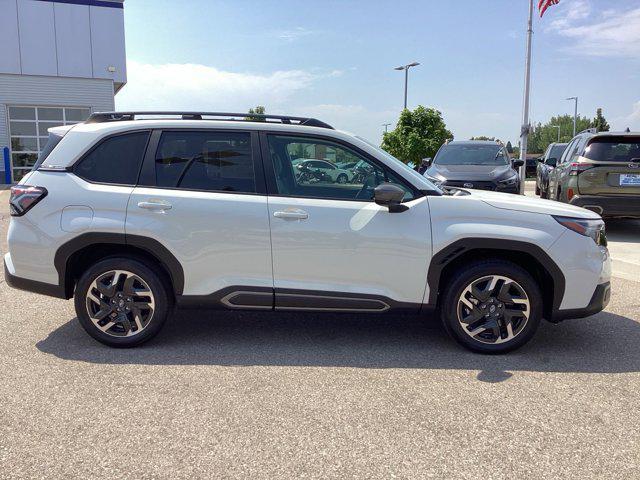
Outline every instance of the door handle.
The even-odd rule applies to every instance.
[[[163,211],[171,209],[172,205],[166,202],[144,201],[137,203],[139,208],[155,211]]]
[[[302,210],[298,209],[293,209],[289,210],[279,211],[274,212],[273,216],[277,218],[281,218],[287,220],[303,220],[309,217],[308,213]]]

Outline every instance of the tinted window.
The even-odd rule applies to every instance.
[[[585,150],[584,155],[588,159],[597,161],[620,162],[636,162],[640,161],[640,137],[595,137]]]
[[[445,165],[503,165],[508,163],[508,158],[504,153],[503,149],[498,145],[472,145],[450,144],[448,145],[443,145],[438,152],[434,160],[434,164]]]
[[[555,158],[559,161],[563,153],[567,146],[568,145],[555,145],[551,147],[550,146],[550,151],[548,156],[546,157],[549,158]]]
[[[146,146],[149,133],[145,131],[115,136],[107,139],[101,143],[81,160],[74,170],[77,175],[89,181],[103,183],[131,185],[135,185]]]
[[[405,200],[413,199],[413,192],[393,172],[375,163],[342,145],[319,139],[269,135],[269,148],[275,172],[277,189],[280,194],[290,196],[352,200],[372,200],[375,187],[382,183],[388,182],[393,183],[405,190]],[[352,168],[339,168],[336,164],[341,165],[352,162]],[[315,160],[305,162],[302,158]]]
[[[48,141],[44,148],[40,153],[36,162],[33,167],[33,170],[35,170],[41,165],[58,143],[62,140],[63,136],[61,135],[50,133],[48,139]]]
[[[252,158],[250,134],[234,132],[181,131],[163,133],[157,150],[155,164],[157,185],[165,187],[217,191],[242,192],[251,193],[256,191]]]

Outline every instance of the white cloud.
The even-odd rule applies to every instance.
[[[298,70],[278,71],[267,74],[254,74],[230,72],[199,64],[145,64],[130,60],[127,65],[128,73],[128,83],[116,97],[116,103],[119,109],[156,109],[237,110],[244,111],[248,108],[257,105],[275,106],[283,103],[295,93],[308,88],[318,79],[336,75],[337,73],[319,74]]]
[[[630,114],[622,117],[612,119],[611,124],[612,130],[622,131],[629,127],[633,131],[640,131],[640,101],[636,101],[632,106]]]
[[[288,29],[277,32],[277,37],[284,40],[289,41],[293,41],[303,37],[309,36],[317,33],[311,30],[299,26],[292,29]]]
[[[612,9],[594,12],[588,0],[575,0],[564,3],[556,14],[557,19],[551,22],[548,30],[574,41],[568,49],[571,53],[591,56],[612,57],[637,57],[640,53],[640,8],[625,11]]]

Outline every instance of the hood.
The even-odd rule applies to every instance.
[[[426,172],[434,178],[442,178],[449,181],[489,181],[500,180],[512,176],[515,172],[510,165],[443,165],[433,164]]]
[[[555,201],[529,197],[522,195],[494,192],[481,190],[467,190],[471,195],[489,205],[496,208],[533,213],[553,215],[589,219],[598,219],[602,217],[592,211],[579,207]]]

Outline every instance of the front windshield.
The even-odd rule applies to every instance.
[[[509,164],[508,159],[504,154],[503,148],[499,145],[476,145],[451,144],[447,145],[443,145],[438,152],[434,160],[434,164],[439,165],[493,165],[497,166]]]
[[[381,148],[375,145],[366,139],[359,136],[355,136],[357,138],[365,143],[374,149],[383,156],[408,173],[417,179],[421,182],[425,182],[429,184],[432,189],[438,192],[442,193],[442,189],[437,186],[427,178],[416,171],[398,159]]]

